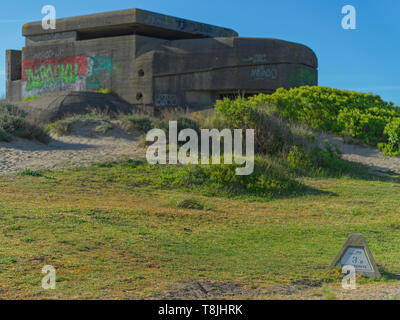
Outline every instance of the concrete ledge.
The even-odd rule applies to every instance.
[[[41,22],[28,23],[23,26],[23,36],[27,37],[41,35],[76,31],[85,34],[101,33],[110,34],[121,32],[128,32],[140,34],[150,34],[154,36],[162,38],[179,39],[202,37],[231,37],[238,36],[238,33],[233,30],[193,21],[137,9],[124,10],[67,18],[57,19],[56,30],[43,30]]]

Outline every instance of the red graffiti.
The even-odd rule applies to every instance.
[[[78,76],[87,74],[87,56],[73,56],[75,57],[57,58],[40,59],[24,60],[22,62],[22,81],[27,81],[26,73],[25,70],[39,70],[41,66],[50,66],[52,67],[60,65],[78,65]]]

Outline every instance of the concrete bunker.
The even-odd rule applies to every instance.
[[[317,58],[312,50],[303,45],[275,39],[253,38],[242,38],[233,30],[137,9],[133,9],[61,19],[57,19],[57,29],[43,30],[40,21],[23,25],[23,36],[27,39],[23,51],[7,50],[6,57],[7,87],[7,99],[14,102],[36,97],[51,92],[113,92],[130,104],[144,106],[166,107],[170,106],[200,108],[212,106],[216,100],[224,96],[233,96],[239,94],[250,95],[263,92],[270,93],[281,87],[288,88],[304,85],[318,85]]]

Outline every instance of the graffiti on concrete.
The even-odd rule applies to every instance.
[[[86,89],[91,90],[106,89],[106,83],[108,79],[112,79],[113,73],[113,59],[102,56],[98,57],[88,57],[88,69],[86,85]]]
[[[113,77],[121,74],[119,64],[114,64],[112,58],[104,57],[97,57],[76,56],[72,57],[24,60],[22,63],[22,95],[24,98],[37,96],[50,91],[59,91],[63,90],[70,91],[78,91],[106,89],[109,82]]]
[[[251,78],[255,80],[261,80],[270,79],[274,80],[277,79],[278,75],[278,72],[276,68],[270,68],[266,66],[260,66],[253,68],[251,71]]]
[[[75,57],[42,59],[24,60],[22,63],[22,80],[24,97],[34,96],[46,91],[63,90],[73,90],[82,80],[87,71],[86,57],[80,56]]]
[[[314,71],[305,68],[301,68],[297,70],[292,72],[289,77],[289,81],[292,86],[316,85],[316,76]]]
[[[266,61],[267,55],[265,54],[256,54],[247,58],[243,58],[242,61],[244,62],[257,63],[265,63]]]
[[[148,13],[143,23],[159,27],[162,27],[195,33],[197,32],[211,35],[217,37],[232,36],[232,31],[228,30],[225,30],[221,28],[217,28],[211,25],[200,23],[178,18],[163,15],[154,13]]]
[[[172,94],[158,94],[156,97],[155,105],[160,107],[169,106],[177,106],[178,104],[178,99],[176,95]]]
[[[26,90],[29,91],[34,87],[43,87],[45,83],[48,84],[55,84],[56,81],[62,82],[67,84],[76,82],[79,67],[77,63],[73,65],[68,63],[69,64],[47,65],[41,65],[38,69],[32,70],[27,68],[25,71],[27,82]]]
[[[33,55],[33,59],[45,59],[59,57],[63,57],[64,55],[64,50],[61,48],[60,48],[53,50],[51,49],[43,51],[38,52]]]

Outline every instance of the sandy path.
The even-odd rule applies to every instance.
[[[306,283],[273,285],[267,286],[248,288],[236,283],[230,282],[196,281],[191,281],[173,285],[173,287],[149,298],[154,299],[180,300],[189,299],[199,300],[212,299],[242,299],[269,300],[327,300],[328,297],[327,292],[332,292],[334,300],[377,300],[400,299],[400,286],[399,282],[383,283],[376,283],[357,285],[355,290],[343,289],[339,282],[331,283],[327,286],[328,290],[322,289],[321,285],[312,286]]]
[[[103,124],[99,123],[83,127],[74,126],[70,136],[54,137],[48,145],[22,139],[17,139],[10,143],[0,142],[0,174],[14,173],[27,168],[34,169],[40,169],[42,168],[53,169],[85,165],[98,161],[102,161],[117,160],[123,157],[137,158],[143,155],[143,150],[138,149],[138,134],[125,134],[114,122],[115,128],[106,134],[97,132]]]
[[[334,284],[328,284],[329,291],[333,293],[334,297],[334,300],[400,300],[400,282],[394,282],[392,283],[381,283],[357,285],[355,290],[343,289],[340,285]],[[322,289],[322,287],[307,288],[291,287],[281,287],[281,289],[272,290],[271,295],[261,297],[267,299],[286,300],[326,300],[327,296]]]
[[[54,137],[48,145],[21,139],[17,139],[10,143],[0,142],[0,174],[17,172],[26,168],[34,169],[41,168],[55,169],[63,167],[70,167],[80,165],[86,165],[96,161],[104,161],[121,159],[123,157],[135,158],[144,156],[144,150],[138,148],[138,134],[128,134],[119,128],[118,124],[114,122],[114,129],[105,134],[99,133],[98,130],[105,123],[99,123],[86,126],[74,126],[71,134],[66,136],[58,137]],[[328,139],[332,145],[336,145],[343,153],[343,158],[350,161],[359,162],[370,166],[376,171],[392,171],[400,174],[400,157],[385,157],[377,148],[359,146],[357,145],[344,143],[343,139],[334,135],[325,133],[317,133],[319,143],[323,145],[324,139]]]
[[[400,174],[400,157],[388,157],[383,155],[377,148],[367,147],[357,145],[353,144],[348,144],[344,143],[343,138],[335,136],[331,134],[325,133],[318,133],[317,136],[319,142],[322,147],[323,142],[326,138],[332,145],[336,145],[343,153],[343,158],[350,161],[362,163],[371,167],[375,171],[392,171],[396,173]]]

